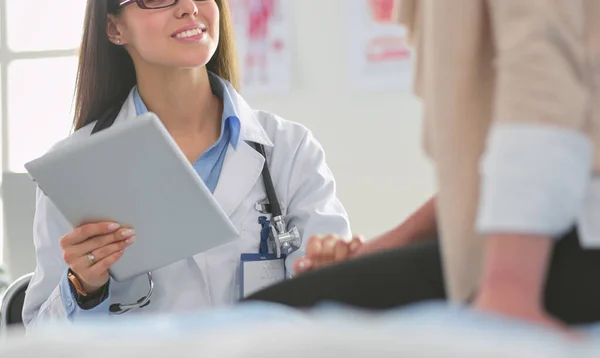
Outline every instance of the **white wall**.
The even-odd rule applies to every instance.
[[[269,110],[287,119],[299,122],[310,128],[325,149],[328,161],[337,179],[339,195],[350,215],[354,231],[369,236],[374,235],[398,223],[433,193],[433,180],[432,169],[421,148],[420,107],[418,101],[408,92],[374,92],[353,90],[349,76],[347,52],[349,32],[345,15],[347,0],[289,0],[292,4],[294,19],[293,46],[296,44],[292,92],[286,95],[264,96],[247,96],[248,101],[255,107]]]

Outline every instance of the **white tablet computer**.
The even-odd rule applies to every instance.
[[[136,230],[136,241],[110,269],[111,276],[118,281],[123,281],[227,243],[237,238],[239,233],[156,115],[149,113],[135,119],[120,122],[87,138],[60,147],[29,163],[24,166],[38,186],[52,201],[74,227],[90,222],[111,221]]]

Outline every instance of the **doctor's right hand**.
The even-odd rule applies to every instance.
[[[109,276],[108,269],[116,262],[120,259],[123,254],[124,249],[132,244],[135,240],[135,234],[133,230],[126,228],[121,228],[119,224],[103,222],[104,223],[97,223],[85,224],[76,228],[71,232],[61,238],[60,243],[62,250],[64,260],[81,283],[85,292],[92,293],[103,287],[109,281]]]

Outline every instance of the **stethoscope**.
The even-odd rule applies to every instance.
[[[264,146],[258,143],[253,143],[254,147],[263,157],[265,161],[262,171],[262,177],[271,213],[270,232],[268,240],[269,250],[278,258],[288,255],[298,249],[299,249],[302,243],[302,239],[296,226],[292,226],[288,230],[286,221],[281,209],[281,205],[276,194],[268,166],[267,157],[265,153]],[[111,304],[109,308],[110,313],[116,315],[124,314],[132,309],[147,307],[150,303],[150,299],[153,293],[154,285],[152,274],[148,271],[147,276],[149,287],[147,293],[136,302],[127,304],[117,303]],[[121,106],[112,109],[103,114],[97,121],[91,133],[93,134],[110,127],[115,121]]]

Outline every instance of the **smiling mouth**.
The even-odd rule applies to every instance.
[[[206,31],[205,29],[197,28],[195,29],[193,29],[185,31],[178,33],[173,36],[175,38],[186,38],[196,36]]]

